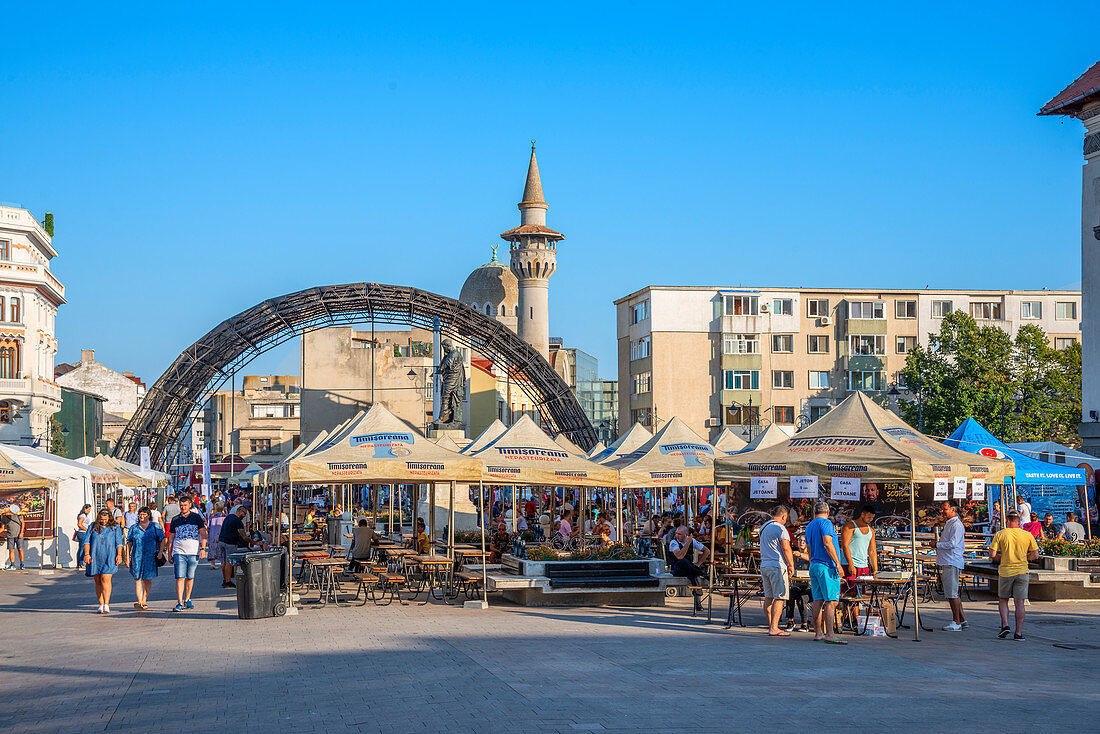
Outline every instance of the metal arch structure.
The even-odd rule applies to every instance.
[[[454,299],[410,287],[369,283],[354,283],[311,288],[264,301],[222,322],[185,350],[148,391],[143,402],[122,433],[112,455],[131,462],[139,462],[141,446],[149,446],[154,464],[169,456],[175,448],[188,421],[230,375],[258,355],[286,341],[316,329],[369,321],[406,324],[431,330],[435,318],[442,320],[444,334],[490,358],[526,389],[545,423],[587,451],[597,442],[596,434],[571,389],[537,351],[503,324]]]

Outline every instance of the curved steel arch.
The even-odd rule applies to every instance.
[[[541,355],[506,326],[453,299],[415,288],[371,283],[354,283],[311,288],[267,300],[226,320],[184,350],[148,392],[136,414],[128,422],[112,454],[131,463],[139,460],[140,446],[149,445],[154,463],[167,456],[179,440],[191,414],[204,405],[215,385],[224,382],[231,373],[261,353],[303,333],[328,326],[375,321],[399,323],[431,329],[435,317],[440,318],[445,334],[501,364],[513,378],[523,378],[544,421],[587,451],[598,439],[572,391]]]

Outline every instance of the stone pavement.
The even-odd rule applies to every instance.
[[[1099,603],[1034,604],[1030,608],[1026,642],[998,641],[995,602],[968,602],[969,632],[928,632],[923,640],[849,637],[848,647],[813,644],[807,634],[770,640],[759,626],[727,631],[690,617],[687,599],[665,608],[522,609],[499,602],[487,611],[428,605],[305,609],[297,617],[238,621],[234,595],[220,588],[218,575],[205,566],[199,570],[194,612],[172,614],[172,573],[156,580],[150,612],[135,612],[132,582],[126,572],[117,576],[114,610],[109,617],[96,616],[91,580],[70,571],[47,577],[0,571],[0,729],[16,732],[374,732],[647,731],[702,732],[863,729],[918,731],[964,728],[1021,731],[1088,724],[1100,696]],[[937,629],[949,619],[941,603],[926,615]],[[746,609],[746,622],[759,625],[764,617],[759,608]]]

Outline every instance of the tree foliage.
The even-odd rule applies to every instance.
[[[955,312],[944,318],[939,334],[930,335],[930,347],[918,347],[908,354],[903,376],[911,396],[898,402],[903,419],[917,427],[922,413],[924,433],[939,437],[950,435],[967,417],[972,417],[1005,442],[1052,440],[1075,447],[1081,414],[1081,348],[1079,343],[1060,351],[1051,347],[1043,330],[1034,324],[1021,327],[1014,338],[996,325],[980,325],[965,312]]]
[[[51,416],[49,425],[50,431],[49,436],[50,438],[48,450],[52,454],[60,456],[65,456],[67,450],[66,446],[65,437],[62,431],[62,423],[58,420],[56,416]]]

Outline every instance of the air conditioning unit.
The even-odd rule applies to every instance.
[[[709,428],[710,427],[719,427],[720,423],[719,419],[715,418],[708,418],[705,422],[705,426]]]
[[[768,313],[770,309],[770,305],[766,303],[760,305],[759,309],[761,313]]]
[[[831,325],[832,321],[829,316],[823,316],[818,319],[819,326],[827,326]]]

